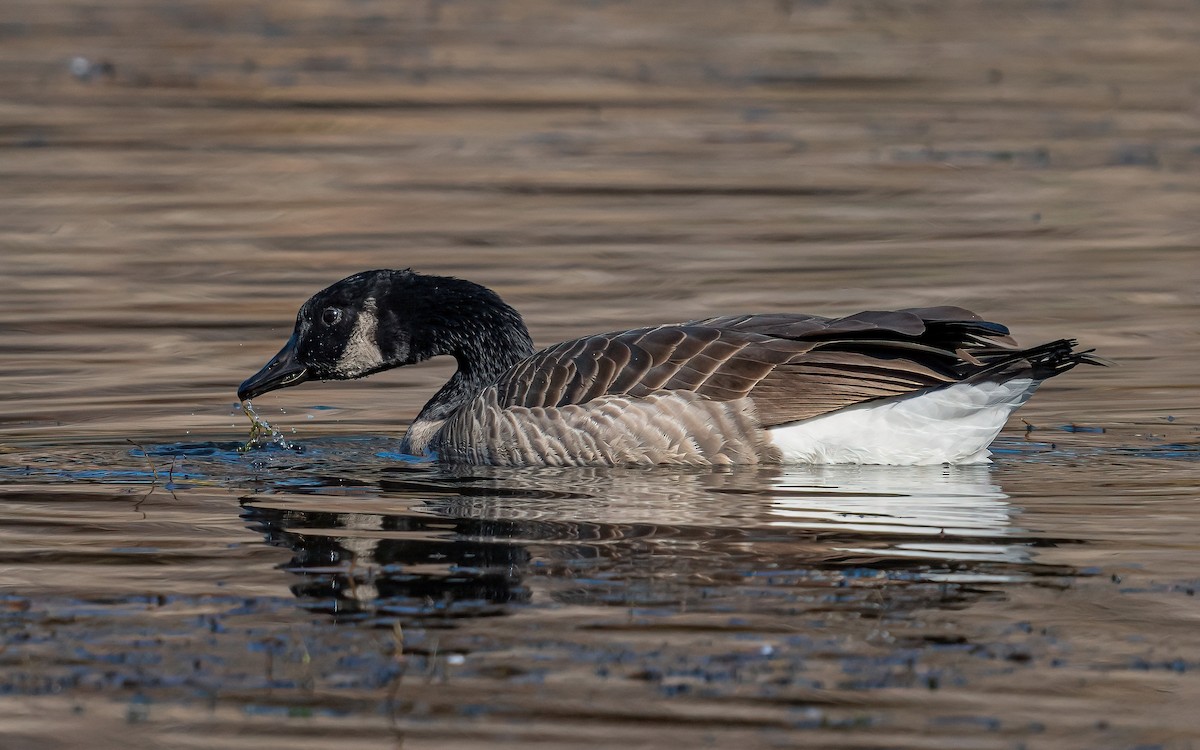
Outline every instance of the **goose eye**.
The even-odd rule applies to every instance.
[[[340,321],[342,314],[340,309],[334,307],[330,307],[323,310],[321,318],[323,323],[328,326],[332,326],[337,324]]]

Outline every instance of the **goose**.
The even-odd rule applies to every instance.
[[[1040,383],[1081,363],[1103,364],[1070,338],[1019,349],[1006,328],[959,307],[946,306],[862,312],[839,318],[787,313],[730,315],[586,336],[536,351],[522,317],[492,290],[466,280],[402,270],[375,270],[354,274],[313,295],[300,307],[291,338],[267,364],[238,387],[241,401],[310,380],[349,380],[448,354],[457,360],[457,371],[422,408],[398,446],[405,453],[455,463],[518,466],[719,465],[769,463],[931,465],[987,462],[988,448],[1012,412],[1028,400]]]

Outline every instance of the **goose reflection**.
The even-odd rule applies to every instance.
[[[1016,510],[985,467],[811,467],[748,468],[728,471],[640,469],[402,469],[349,493],[325,494],[321,487],[246,499],[245,518],[273,544],[291,549],[292,592],[308,607],[344,619],[388,622],[419,618],[426,626],[451,625],[458,618],[506,614],[516,605],[616,605],[640,608],[671,607],[729,612],[752,606],[754,612],[794,613],[850,580],[879,579],[873,606],[913,609],[980,595],[976,587],[945,588],[947,583],[988,584],[1063,573],[1035,562],[1031,547],[1048,543],[1012,525]],[[867,606],[850,597],[845,606]]]
[[[987,466],[905,467],[829,466],[815,467],[801,474],[791,473],[778,476],[773,494],[773,513],[781,518],[776,525],[813,529],[857,530],[866,536],[887,535],[884,546],[890,556],[959,562],[970,560],[1021,563],[1031,562],[1030,545],[1026,539],[1013,539],[1024,531],[1011,525],[1016,511],[998,485],[992,484],[990,470]],[[845,552],[871,553],[878,550],[874,547],[846,547]],[[945,580],[945,576],[930,572],[930,577]],[[1000,576],[998,580],[1009,580],[1012,576]]]

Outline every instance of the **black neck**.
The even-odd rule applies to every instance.
[[[451,355],[457,360],[458,370],[421,410],[416,421],[445,419],[516,364],[533,353],[533,344],[521,316],[489,289],[473,283],[448,277],[418,276],[419,285],[407,289],[405,304],[413,323],[408,362],[416,362],[436,356]]]
[[[533,353],[533,345],[522,325],[520,337],[499,335],[482,341],[468,342],[452,351],[442,352],[454,356],[458,364],[458,369],[450,379],[425,405],[418,416],[417,421],[446,419],[469,400],[498,379],[504,372],[523,359]]]

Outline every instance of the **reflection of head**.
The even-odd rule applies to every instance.
[[[356,619],[372,616],[439,617],[475,616],[494,612],[506,603],[528,599],[528,592],[521,587],[519,572],[529,557],[523,547],[503,542],[477,541],[493,533],[478,522],[465,519],[450,529],[441,519],[411,516],[291,511],[250,506],[245,517],[274,545],[293,549],[294,556],[286,569],[304,577],[290,588],[296,596],[310,601],[310,608]]]

